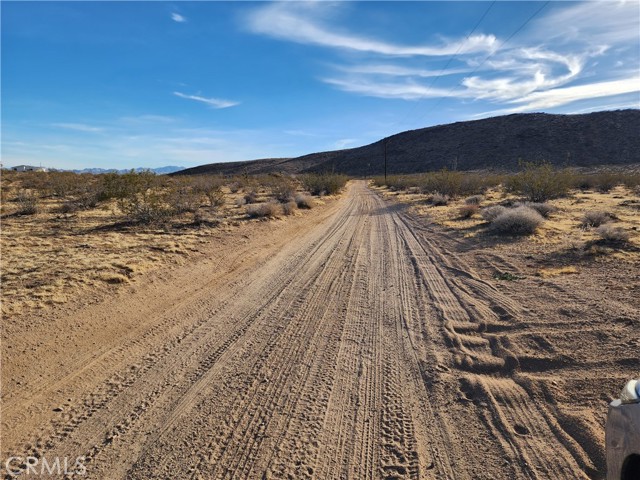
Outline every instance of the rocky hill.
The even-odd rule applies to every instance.
[[[520,159],[531,161],[545,160],[559,166],[592,167],[600,165],[640,164],[640,109],[627,110],[608,111],[577,115],[563,115],[539,113],[510,115],[431,127],[403,132],[362,147],[342,150],[315,153],[295,158],[266,159],[242,162],[210,164],[184,170],[177,174],[196,174],[209,173],[228,174],[285,172],[294,173],[333,171],[357,176],[382,174],[384,170],[384,147],[386,142],[388,174],[415,173],[445,168],[464,170],[490,169],[495,170],[514,170]]]

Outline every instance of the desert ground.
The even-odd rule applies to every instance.
[[[533,239],[488,239],[477,233],[481,220],[460,221],[360,180],[350,182],[340,196],[328,199],[309,212],[274,221],[258,221],[217,233],[213,243],[194,233],[190,244],[194,251],[160,269],[142,265],[132,281],[116,282],[96,291],[90,284],[45,308],[17,307],[3,319],[2,364],[2,459],[13,456],[84,458],[87,479],[298,479],[604,479],[604,427],[607,405],[628,379],[640,374],[640,282],[636,248],[607,251],[595,242],[587,253],[577,244],[591,241],[590,232],[568,227],[570,221],[550,223]],[[623,219],[634,227],[631,245],[637,245],[637,209]]]

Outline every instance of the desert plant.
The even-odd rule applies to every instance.
[[[212,208],[217,208],[224,205],[225,197],[222,190],[223,180],[222,178],[211,175],[201,175],[193,179],[191,183],[194,191],[205,196],[209,202],[209,206]]]
[[[490,230],[496,233],[511,235],[525,235],[534,233],[540,224],[544,223],[544,218],[534,209],[523,206],[511,209],[507,209],[494,218],[490,225]]]
[[[166,190],[166,200],[177,214],[188,213],[192,213],[196,212],[200,205],[201,194],[199,192],[195,191],[187,184],[182,184]]]
[[[610,224],[602,224],[596,231],[597,233],[603,241],[611,243],[626,243],[629,239],[629,233],[622,228],[618,226],[614,226]]]
[[[265,202],[267,203],[251,204],[247,206],[247,212],[248,216],[253,218],[270,217],[275,217],[281,212],[281,208],[279,204],[275,202]]]
[[[313,198],[311,196],[302,194],[297,194],[294,199],[295,203],[296,203],[298,208],[303,209],[309,209],[313,208],[314,204]]]
[[[444,206],[448,204],[449,202],[449,196],[441,193],[435,193],[430,197],[429,202],[434,206]]]
[[[537,211],[541,215],[546,218],[551,214],[557,211],[557,208],[550,204],[545,202],[517,202],[513,205],[516,207],[521,206],[525,206],[533,209]]]
[[[482,218],[487,222],[491,222],[498,216],[507,210],[504,206],[499,205],[495,205],[482,209],[481,214]]]
[[[243,196],[244,202],[246,204],[253,204],[257,202],[258,193],[254,190],[252,190],[248,192]]]
[[[286,215],[290,215],[294,214],[295,210],[297,209],[297,205],[295,201],[292,200],[290,201],[282,204],[282,210],[285,216]]]
[[[482,195],[472,195],[474,196],[467,197],[464,201],[466,205],[480,205],[483,200],[484,200],[484,196]]]
[[[40,199],[35,193],[23,190],[16,195],[15,201],[17,204],[18,208],[16,213],[20,215],[33,215],[38,213],[40,209]]]
[[[345,186],[348,179],[345,175],[328,173],[322,174],[307,174],[302,176],[301,179],[303,187],[313,195],[319,196],[325,194],[336,194]]]
[[[571,187],[575,184],[575,174],[568,169],[558,170],[547,162],[538,163],[526,162],[520,162],[523,170],[505,180],[505,190],[522,195],[528,200],[532,202],[544,202],[548,200],[566,195]]]
[[[268,183],[268,187],[270,191],[272,196],[277,200],[283,203],[288,203],[294,196],[296,192],[296,186],[289,178],[283,177],[273,177]]]
[[[480,208],[479,205],[475,204],[466,204],[468,205],[464,205],[459,208],[459,214],[461,218],[466,219],[470,218],[474,215],[479,212]]]
[[[610,213],[605,211],[599,210],[592,210],[584,213],[581,223],[581,226],[585,228],[588,227],[598,227],[613,220],[614,216]]]

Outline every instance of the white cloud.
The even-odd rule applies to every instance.
[[[171,12],[171,19],[176,22],[180,23],[184,23],[187,22],[187,18],[177,13],[173,12],[172,14]]]
[[[542,92],[534,92],[509,103],[523,103],[526,104],[518,108],[520,111],[550,108],[584,99],[590,99],[600,97],[607,97],[629,93],[640,92],[640,83],[638,77],[604,82],[587,84],[554,89]]]
[[[436,89],[413,82],[406,81],[398,82],[381,82],[370,80],[365,78],[353,79],[324,78],[323,82],[333,85],[343,91],[381,98],[412,100],[445,96],[461,96],[454,92],[450,92],[444,89]]]
[[[405,77],[421,77],[426,78],[431,77],[452,75],[462,73],[469,72],[470,68],[465,68],[441,70],[431,70],[387,64],[359,64],[351,66],[337,66],[336,69],[347,73],[364,74],[392,76]]]
[[[105,130],[102,128],[80,123],[54,123],[50,125],[55,127],[83,132],[90,133],[99,133]]]
[[[638,41],[638,23],[640,15],[640,3],[636,0],[629,1],[601,1],[569,2],[561,8],[557,8],[546,15],[535,20],[529,36],[538,40],[542,39],[550,43],[559,44],[564,44],[577,41],[592,44],[617,44]]]
[[[495,46],[496,38],[492,35],[475,35],[469,38],[455,41],[436,46],[428,45],[401,45],[346,32],[335,31],[317,21],[318,9],[323,7],[316,3],[298,2],[270,4],[251,13],[248,17],[248,26],[253,32],[299,43],[392,56],[436,56],[451,55],[457,52],[463,54],[473,52],[491,51]]]
[[[216,109],[220,109],[232,107],[240,104],[240,102],[214,98],[210,98],[194,95],[189,95],[179,92],[173,92],[173,94],[181,98],[197,101],[205,104],[211,107]]]

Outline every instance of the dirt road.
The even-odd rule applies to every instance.
[[[602,448],[583,428],[574,428],[557,407],[558,388],[544,375],[570,361],[534,331],[541,319],[509,298],[442,246],[398,208],[385,203],[361,182],[352,182],[341,199],[312,216],[292,221],[242,244],[222,246],[206,260],[137,285],[111,301],[102,301],[46,322],[6,326],[12,341],[4,346],[3,455],[85,458],[87,478],[124,479],[184,478],[451,479],[573,479],[597,477],[602,466]]]

